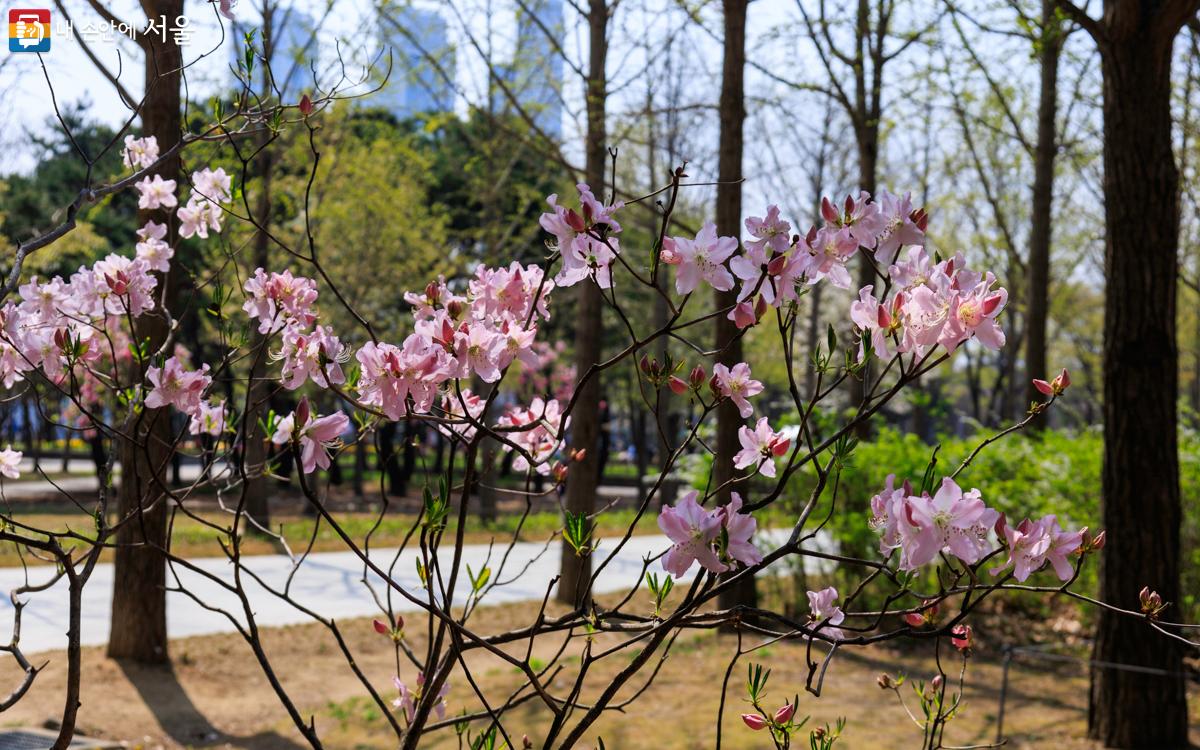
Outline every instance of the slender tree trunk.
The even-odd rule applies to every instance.
[[[608,8],[604,0],[590,0],[588,8],[589,46],[589,65],[586,85],[587,95],[586,178],[598,198],[604,200],[606,153],[606,112],[607,80],[606,76]],[[582,386],[571,417],[570,446],[573,451],[585,451],[583,458],[570,466],[566,494],[566,509],[575,514],[593,514],[595,507],[599,460],[600,379],[597,373]],[[577,377],[582,377],[600,360],[602,344],[602,300],[599,288],[589,279],[575,286],[578,294],[575,351]],[[564,540],[561,553],[561,576],[556,596],[562,603],[582,605],[588,596],[587,583],[591,574],[591,557],[578,555]]]
[[[1170,73],[1174,38],[1186,17],[1195,11],[1195,3],[1126,3],[1106,4],[1102,50],[1106,240],[1106,289],[1104,360],[1105,455],[1102,478],[1104,527],[1111,531],[1100,571],[1101,599],[1123,608],[1137,608],[1139,590],[1147,585],[1169,602],[1179,603],[1180,495],[1177,438],[1176,257],[1179,225],[1178,176],[1172,146]],[[1141,620],[1100,609],[1094,651],[1095,659],[1167,671],[1169,676],[1103,669],[1093,670],[1089,734],[1112,748],[1187,748],[1188,724],[1180,645],[1149,630]],[[1179,12],[1179,24],[1171,24],[1166,16]]]
[[[145,410],[131,427],[132,439],[121,440],[118,447],[122,470],[118,504],[120,517],[137,516],[118,531],[115,555],[111,627],[107,652],[110,658],[127,658],[146,663],[165,663],[168,658],[166,621],[165,560],[160,550],[167,545],[167,505],[162,493],[172,440],[168,410]],[[182,133],[181,84],[182,51],[171,33],[165,39],[147,34],[145,50],[145,98],[141,115],[144,135],[155,136],[163,154],[178,144]],[[168,333],[162,311],[145,315],[136,321],[138,338],[149,338],[151,351],[158,349]],[[147,17],[175,19],[183,14],[183,0],[147,0]],[[182,271],[173,271],[163,281],[167,286],[166,299],[176,302],[185,283]],[[169,225],[168,241],[175,241],[174,219],[164,210],[138,212],[140,223],[153,218]],[[181,162],[177,154],[161,163],[157,172],[165,180],[179,180]]]
[[[1047,330],[1050,254],[1052,238],[1051,216],[1053,201],[1054,167],[1057,148],[1057,131],[1056,126],[1058,71],[1061,46],[1062,28],[1057,13],[1055,0],[1042,0],[1040,60],[1040,88],[1037,131],[1034,160],[1034,182],[1032,192],[1032,223],[1029,246],[1028,311],[1026,324],[1025,385],[1024,405],[1042,399],[1032,384],[1032,379],[1049,377],[1047,365]],[[1031,426],[1040,430],[1044,425],[1044,418],[1038,418]]]
[[[745,34],[748,0],[724,0],[724,50],[719,112],[720,129],[716,221],[718,236],[741,237],[742,192],[743,130],[745,116],[744,96]],[[727,504],[735,487],[729,483],[738,476],[732,461],[739,448],[738,431],[745,423],[732,400],[727,399],[718,406],[716,448],[713,471],[712,486],[719,488],[716,501],[720,505]],[[723,314],[715,318],[715,338],[717,361],[731,367],[743,359],[742,344],[735,324]],[[719,603],[722,608],[758,605],[754,578],[746,578],[736,586],[721,593]],[[725,292],[715,292],[715,304],[719,310],[737,303],[736,289]]]

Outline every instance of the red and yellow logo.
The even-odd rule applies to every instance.
[[[49,51],[51,44],[51,21],[49,9],[10,9],[8,17],[9,29],[9,44],[10,52],[29,52],[40,53]]]

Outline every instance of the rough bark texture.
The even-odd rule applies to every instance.
[[[1103,525],[1110,533],[1101,568],[1101,598],[1118,606],[1136,609],[1140,587],[1156,589],[1165,601],[1179,602],[1180,493],[1177,448],[1176,256],[1179,224],[1178,177],[1171,141],[1170,86],[1172,43],[1184,20],[1195,11],[1196,2],[1155,3],[1107,2],[1099,31],[1104,85],[1106,258],[1104,377],[1105,454],[1103,472]],[[1093,670],[1089,733],[1110,748],[1187,748],[1187,709],[1179,644],[1153,633],[1139,619],[1099,610],[1094,658],[1173,672],[1171,677],[1105,669]]]
[[[604,0],[590,0],[588,14],[589,38],[589,62],[587,82],[586,178],[598,199],[605,200],[606,116],[607,81],[606,74],[608,8]],[[598,477],[599,455],[600,379],[597,373],[583,386],[571,415],[571,449],[586,451],[583,459],[570,465],[566,496],[566,508],[574,514],[594,512]],[[577,295],[575,357],[577,375],[581,377],[600,359],[602,339],[602,300],[599,288],[589,280],[576,285]],[[580,604],[586,599],[588,580],[591,574],[591,556],[580,556],[564,541],[561,554],[561,576],[556,595],[563,603]]]
[[[1053,200],[1054,167],[1057,148],[1056,114],[1059,61],[1063,35],[1054,0],[1042,0],[1041,43],[1039,52],[1040,86],[1036,143],[1034,149],[1034,181],[1032,191],[1032,218],[1029,244],[1025,371],[1025,404],[1044,399],[1033,386],[1032,379],[1050,377],[1047,364],[1047,327],[1050,257],[1052,236],[1051,215]],[[1031,426],[1039,430],[1044,425],[1045,418],[1038,418]]]
[[[107,653],[111,658],[127,658],[146,663],[164,663],[168,659],[166,622],[165,559],[158,548],[167,546],[167,510],[162,491],[170,453],[171,434],[169,414],[166,410],[146,410],[132,427],[132,439],[120,440],[118,447],[122,470],[118,504],[120,517],[138,516],[119,530],[114,561],[114,581],[111,628]],[[164,154],[179,141],[181,132],[181,50],[170,33],[165,40],[147,34],[145,72],[146,97],[141,115],[144,135],[155,135]],[[137,337],[150,339],[150,350],[154,352],[167,336],[166,319],[159,314],[148,314],[137,320]],[[183,0],[158,0],[144,4],[148,18],[164,15],[171,20],[183,14]],[[158,173],[165,179],[179,179],[180,159],[176,155],[161,164]],[[153,211],[139,214],[140,222],[153,218],[169,225],[168,241],[174,241],[174,224],[164,211]],[[179,299],[173,292],[182,286],[181,274],[175,272],[166,279],[169,300]]]
[[[740,237],[741,232],[744,99],[745,37],[747,0],[724,0],[724,49],[721,92],[719,103],[720,138],[719,142],[716,223],[718,235]],[[738,431],[745,423],[733,401],[726,399],[717,409],[717,434],[712,485],[721,488],[717,495],[717,503],[723,505],[729,502],[733,486],[728,483],[738,475],[733,466],[733,459],[739,448]],[[718,351],[717,361],[731,367],[743,359],[742,346],[736,326],[722,314],[715,319],[715,343]],[[726,608],[738,605],[756,607],[757,597],[754,578],[746,578],[738,585],[721,593],[719,606]],[[736,303],[736,290],[715,293],[716,308],[721,309]]]

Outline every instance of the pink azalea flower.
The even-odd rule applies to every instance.
[[[958,651],[967,651],[973,646],[973,632],[971,626],[961,623],[953,627],[951,639],[952,644]]]
[[[715,290],[726,291],[733,289],[735,279],[724,264],[738,249],[738,239],[733,237],[718,237],[714,222],[705,223],[694,239],[673,238],[667,262],[678,265],[675,282],[677,293],[688,294],[695,290],[702,280],[708,282]]]
[[[763,251],[763,255],[769,255],[768,250],[781,254],[787,251],[791,243],[790,234],[791,226],[787,221],[780,219],[780,211],[777,205],[769,205],[765,217],[749,217],[744,221],[747,232],[754,238],[747,241],[746,245],[748,250],[752,248]]]
[[[19,464],[23,456],[23,452],[11,450],[11,444],[3,450],[0,450],[0,475],[12,479],[16,479],[20,477]]]
[[[146,178],[134,184],[139,192],[139,200],[138,205],[140,209],[151,210],[161,208],[174,208],[179,202],[175,194],[176,184],[175,180],[165,180],[158,174]]]
[[[191,416],[188,429],[190,434],[195,435],[207,434],[215,437],[219,436],[224,432],[226,424],[225,400],[217,402],[202,402],[197,412]]]
[[[267,273],[259,267],[245,283],[244,290],[249,295],[242,308],[250,318],[259,320],[259,333],[265,334],[280,330],[291,323],[303,327],[311,325],[317,319],[312,309],[319,295],[315,280],[306,277],[294,276],[289,269],[281,273]]]
[[[740,415],[744,418],[748,418],[754,410],[747,398],[757,395],[763,391],[763,386],[761,382],[751,378],[751,369],[747,363],[743,362],[734,365],[732,369],[720,363],[713,366],[713,378],[722,397],[731,398],[738,407]]]
[[[1000,515],[984,504],[977,489],[964,493],[957,483],[947,476],[933,498],[926,495],[908,498],[907,523],[900,525],[904,554],[901,567],[911,570],[933,561],[941,552],[946,551],[968,564],[976,563],[991,550],[987,535]]]
[[[330,383],[345,384],[345,378],[341,365],[349,359],[349,351],[328,328],[318,325],[312,332],[305,332],[294,326],[286,329],[283,335],[283,348],[274,358],[283,360],[281,372],[281,383],[290,390],[296,390],[310,380],[321,388],[328,388]]]
[[[923,245],[925,240],[924,232],[915,219],[910,195],[896,196],[887,191],[880,191],[876,198],[882,225],[873,241],[869,246],[874,248],[876,258],[884,262],[889,262],[903,246]]]
[[[834,639],[840,640],[844,638],[844,634],[838,626],[844,621],[845,616],[842,610],[835,603],[838,598],[838,591],[833,586],[817,591],[808,591],[807,596],[810,606],[810,613],[809,620],[815,629],[820,626],[819,632]]]
[[[169,404],[189,415],[199,414],[202,394],[211,382],[211,377],[207,375],[208,365],[203,365],[200,371],[186,371],[178,358],[174,356],[166,360],[163,367],[151,367],[147,369],[146,379],[155,387],[146,395],[144,403],[147,408],[161,408]]]
[[[895,475],[890,473],[886,480],[885,489],[870,499],[872,515],[868,526],[881,535],[880,544],[880,553],[886,555],[900,546],[902,541],[899,529],[907,514],[907,499],[912,489],[906,480],[901,487],[894,487]]]
[[[175,252],[164,239],[167,229],[166,225],[150,220],[147,224],[136,231],[140,241],[135,245],[136,257],[144,262],[149,270],[163,272],[169,271],[170,266],[169,262]]]
[[[554,213],[543,213],[539,221],[543,229],[555,236],[564,263],[554,282],[559,286],[571,286],[594,274],[598,285],[605,289],[611,286],[610,264],[620,250],[614,235],[621,233],[621,227],[611,216],[625,204],[617,202],[610,206],[604,206],[593,195],[588,185],[582,183],[577,185],[581,207],[579,212],[559,206],[556,195],[549,196],[547,201]],[[593,235],[603,235],[608,241],[602,241]]]
[[[294,439],[299,443],[303,473],[310,474],[318,468],[327,469],[331,462],[329,449],[339,444],[341,435],[345,432],[350,423],[349,419],[342,411],[310,420],[308,403],[305,398],[293,413],[279,422],[272,440],[275,444],[284,445]]]
[[[846,289],[850,288],[851,278],[846,265],[858,250],[859,245],[848,228],[838,228],[822,227],[815,235],[809,243],[812,255],[806,274],[810,284],[826,278],[836,287]]]
[[[763,556],[751,541],[757,527],[756,519],[752,515],[739,513],[743,503],[740,493],[732,492],[730,502],[718,510],[726,533],[727,542],[725,550],[732,560],[747,566],[755,565],[762,562]]]
[[[728,568],[719,559],[713,545],[722,527],[723,517],[717,513],[705,511],[697,502],[698,491],[691,491],[678,501],[674,507],[664,505],[658,519],[658,526],[674,544],[662,559],[663,568],[677,579],[685,575],[694,562],[699,562],[701,566],[712,572],[725,572]]]
[[[159,147],[155,136],[149,136],[142,138],[137,138],[132,135],[127,135],[124,140],[123,163],[126,168],[132,168],[143,169],[151,166],[159,157]]]
[[[790,445],[790,440],[784,437],[783,434],[772,430],[766,417],[762,417],[757,422],[754,431],[743,425],[739,430],[739,440],[743,448],[734,458],[734,466],[739,469],[755,466],[755,471],[767,477],[776,477],[776,469],[773,458],[785,455]]]

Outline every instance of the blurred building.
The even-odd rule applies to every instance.
[[[375,64],[382,89],[365,100],[366,106],[383,107],[402,120],[425,113],[447,112],[453,109],[455,96],[453,82],[456,76],[456,56],[449,38],[447,21],[437,9],[408,5],[393,8],[381,13],[378,24],[382,51]],[[388,73],[388,57],[390,51],[392,67]]]
[[[504,76],[506,83],[513,95],[542,132],[554,140],[561,140],[563,111],[562,88],[564,61],[560,50],[561,40],[565,39],[563,0],[525,0],[524,7],[517,5],[517,32],[512,62]],[[507,99],[500,93],[501,99],[508,105]]]
[[[284,101],[290,101],[312,86],[313,77],[312,68],[318,53],[316,24],[312,16],[291,5],[271,4],[269,24],[265,24],[258,18],[249,23],[240,19],[232,24],[232,32],[235,43],[231,45],[231,66],[236,70],[244,58],[244,35],[248,30],[257,29],[254,45],[260,54],[268,46],[270,50],[270,63],[275,85],[282,93]],[[256,67],[253,84],[256,91],[261,85],[261,71]],[[239,8],[248,7],[260,12],[263,6],[244,2]]]

